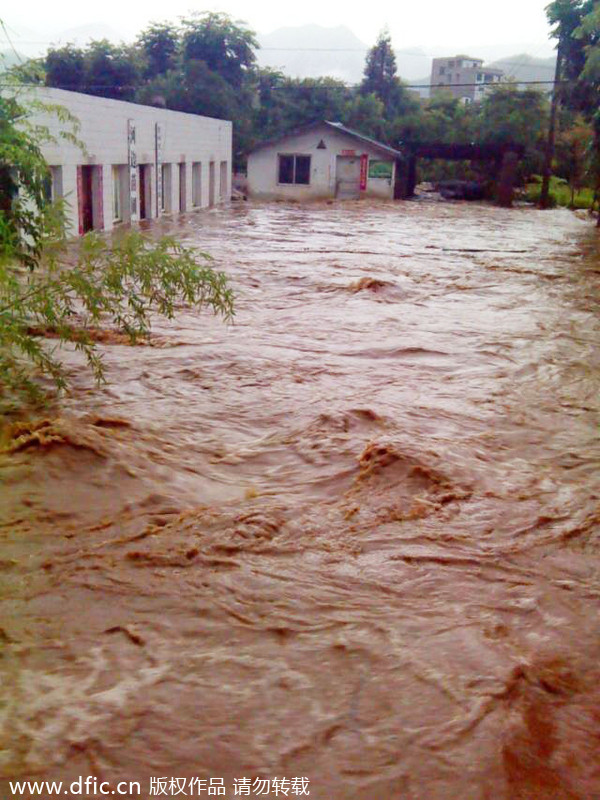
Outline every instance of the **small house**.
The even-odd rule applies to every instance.
[[[365,196],[392,199],[401,196],[401,164],[403,157],[401,152],[350,129],[338,122],[320,121],[292,131],[275,139],[262,143],[252,150],[248,158],[248,195],[261,199],[307,200],[328,198],[357,199]]]

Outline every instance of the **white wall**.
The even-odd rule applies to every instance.
[[[369,159],[393,161],[393,155],[389,156],[359,140],[325,125],[302,134],[283,138],[274,144],[259,149],[250,154],[248,161],[248,193],[253,197],[265,199],[290,199],[303,200],[335,197],[336,189],[336,158],[344,150],[354,151],[357,157],[367,153]],[[278,184],[278,154],[311,155],[310,185]],[[391,181],[384,179],[368,179],[365,195],[392,199],[395,165]],[[323,140],[326,149],[318,149],[318,145]]]
[[[217,178],[216,197],[218,203],[220,195],[229,200],[231,192],[232,138],[232,122],[102,98],[57,89],[37,88],[32,91],[32,96],[46,103],[59,105],[68,110],[81,123],[77,137],[86,145],[85,153],[77,146],[63,139],[43,145],[42,152],[50,166],[62,166],[62,191],[69,205],[69,217],[72,234],[78,234],[77,165],[101,165],[103,178],[104,230],[113,228],[112,193],[112,165],[128,165],[128,120],[134,120],[136,127],[137,164],[155,164],[155,126],[158,122],[163,128],[162,163],[171,163],[171,208],[176,213],[179,209],[179,163],[185,161],[187,165],[186,205],[188,210],[192,209],[191,184],[192,162],[203,162],[203,174],[208,175],[210,162],[215,161]],[[33,118],[33,122],[47,126],[56,138],[62,130],[70,130],[69,125],[58,121],[55,116],[43,113]],[[219,163],[227,161],[227,186],[223,194],[219,190]],[[150,199],[151,217],[156,215],[156,170],[152,168],[152,195]],[[208,207],[208,182],[203,181],[201,207]]]

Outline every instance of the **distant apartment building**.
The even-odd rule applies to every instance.
[[[433,59],[431,77],[431,94],[440,89],[447,91],[454,97],[460,99],[466,104],[480,101],[490,86],[501,81],[504,75],[502,70],[483,66],[483,60],[463,55],[458,55],[453,57],[437,58]]]

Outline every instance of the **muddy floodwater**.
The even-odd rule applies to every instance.
[[[131,347],[109,336],[103,344],[109,384],[96,391],[77,354],[68,354],[75,389],[59,408],[23,430],[1,461],[2,690],[6,699],[0,761],[4,800],[9,800],[8,779],[70,781],[92,775],[114,790],[121,780],[139,781],[145,799],[154,777],[186,779],[178,796],[209,796],[194,779],[222,779],[231,798],[236,780],[306,779],[312,800],[596,800],[600,797],[599,446],[598,434],[600,249],[593,224],[568,212],[419,202],[394,204],[246,205],[183,217],[163,228],[211,253],[237,293],[234,325],[182,308],[174,322],[157,322],[150,345]]]

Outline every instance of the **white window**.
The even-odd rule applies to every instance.
[[[311,157],[308,155],[284,154],[278,154],[278,184],[307,185],[310,183],[310,177]]]

